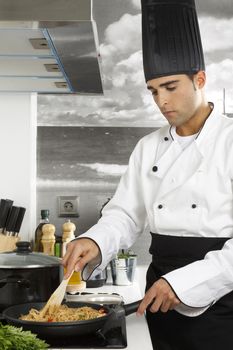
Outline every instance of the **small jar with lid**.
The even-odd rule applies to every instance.
[[[76,227],[74,223],[73,224],[70,220],[66,220],[68,221],[64,223],[62,227],[63,231],[62,240],[62,256],[64,256],[66,252],[66,248],[67,244],[75,238],[74,231],[75,233]],[[81,271],[78,272],[74,271],[68,283],[66,290],[67,292],[71,292],[73,293],[85,289],[86,285],[86,282],[82,281],[81,275]]]

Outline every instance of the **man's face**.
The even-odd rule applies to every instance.
[[[170,125],[177,126],[183,125],[191,119],[195,114],[197,110],[201,103],[201,91],[196,83],[196,74],[192,80],[185,74],[180,75],[174,75],[153,79],[147,82],[147,87],[152,93],[155,102],[164,116],[166,118]]]

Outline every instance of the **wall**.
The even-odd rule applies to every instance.
[[[37,222],[39,222],[39,213],[41,209],[50,209],[50,222],[56,225],[56,235],[62,235],[62,226],[65,221],[69,219],[76,225],[75,235],[78,235],[84,232],[97,222],[99,218],[99,213],[102,206],[108,197],[112,197],[114,192],[104,192],[92,191],[76,189],[69,189],[69,188],[49,190],[41,188],[37,190]],[[63,218],[58,217],[58,205],[57,196],[72,196],[77,195],[80,199],[80,217],[76,218]],[[150,243],[150,235],[148,231],[145,231],[132,247],[132,249],[138,256],[138,264],[149,264],[151,257],[148,251]]]
[[[11,94],[0,94],[0,138],[1,142],[0,153],[1,170],[0,181],[0,198],[6,198],[14,200],[14,205],[26,207],[26,212],[20,233],[21,238],[29,241],[35,226],[36,187],[36,120],[37,98],[36,94]]]
[[[99,218],[100,210],[104,202],[106,202],[107,198],[112,196],[114,194],[112,192],[108,192],[90,191],[77,188],[65,188],[57,188],[51,189],[37,188],[37,222],[40,219],[39,214],[41,209],[49,209],[50,213],[50,222],[55,224],[56,228],[56,235],[62,235],[62,226],[65,221],[69,218],[76,226],[76,230],[75,235],[78,235],[84,232],[97,222],[98,218]],[[79,217],[66,217],[68,218],[58,216],[58,196],[78,196],[80,201],[79,212]]]
[[[75,234],[78,235],[86,231],[98,221],[101,209],[104,203],[113,196],[121,175],[126,169],[129,157],[135,145],[140,138],[154,130],[153,128],[109,127],[38,127],[37,141],[37,221],[39,222],[40,209],[50,209],[50,222],[56,226],[56,235],[62,235],[62,225],[67,218],[59,217],[58,208],[58,196],[79,196],[79,217],[75,218],[70,218],[75,224],[77,228]],[[147,263],[150,259],[148,252],[148,246],[150,242],[150,236],[147,231],[132,247],[138,255],[139,263]]]

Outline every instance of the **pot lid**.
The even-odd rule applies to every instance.
[[[30,243],[25,241],[21,241],[16,243],[17,249],[12,252],[5,252],[0,254],[0,268],[6,269],[9,268],[13,269],[28,268],[36,268],[57,266],[61,265],[61,259],[54,256],[50,256],[43,253],[37,253],[32,251],[30,247]]]

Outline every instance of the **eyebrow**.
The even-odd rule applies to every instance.
[[[166,87],[171,84],[179,82],[179,80],[172,80],[168,81],[159,85],[159,87]],[[148,90],[156,90],[153,86],[149,85],[147,87]]]

